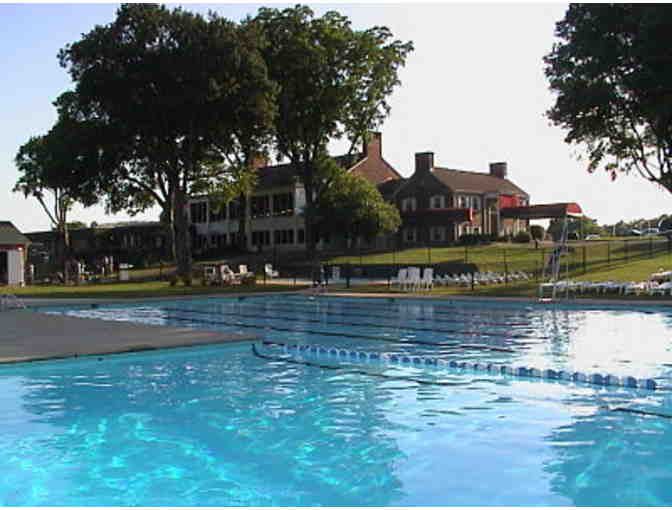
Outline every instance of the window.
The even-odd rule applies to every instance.
[[[435,195],[437,196],[432,196],[430,200],[430,208],[433,209],[443,209],[445,206],[445,197],[441,195]]]
[[[261,196],[255,196],[251,197],[251,218],[265,217],[270,215],[270,195],[263,195]]]
[[[468,208],[469,206],[469,201],[467,196],[461,195],[458,198],[458,207],[461,208]]]
[[[297,243],[300,244],[304,244],[305,242],[305,230],[303,229],[298,229],[297,234]]]
[[[404,240],[407,242],[415,242],[416,240],[416,229],[414,228],[405,228],[404,231]]]
[[[227,205],[220,202],[212,201],[209,204],[210,218],[210,222],[214,222],[221,221],[226,219]]]
[[[240,204],[239,200],[235,199],[237,200],[233,200],[228,204],[229,214],[229,219],[233,220],[234,219],[239,219]]]
[[[207,202],[196,202],[190,204],[190,213],[191,223],[207,223]]]
[[[294,244],[294,229],[287,229],[285,230],[276,230],[274,233],[274,244]]]
[[[273,194],[273,215],[294,215],[294,195],[290,192],[291,193]]]
[[[266,230],[262,231],[252,231],[252,246],[263,246],[270,245],[270,231]]]
[[[433,226],[430,230],[431,240],[434,241],[439,242],[444,240],[445,228],[441,226]]]
[[[407,197],[402,200],[402,212],[409,211],[415,211],[416,209],[416,201],[415,197]]]
[[[480,197],[476,196],[472,196],[471,199],[471,208],[478,210],[480,209]]]

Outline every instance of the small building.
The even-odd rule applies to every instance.
[[[27,249],[30,243],[29,239],[25,236],[9,221],[0,221],[0,285],[21,286],[25,285],[25,265]]]

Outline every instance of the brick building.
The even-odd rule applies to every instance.
[[[409,178],[385,191],[386,198],[395,202],[402,216],[400,240],[403,245],[452,242],[457,241],[463,234],[483,234],[493,236],[513,235],[529,228],[529,220],[518,216],[502,214],[509,208],[529,206],[530,197],[525,191],[508,179],[506,162],[491,163],[489,173],[459,170],[435,166],[433,152],[424,152],[415,154],[415,171]]]
[[[305,192],[298,178],[298,171],[291,163],[258,167],[258,185],[246,203],[246,245],[249,250],[264,250],[269,248],[286,251],[305,247],[305,237],[304,222],[301,211],[305,204]],[[223,206],[206,196],[192,197],[189,202],[188,215],[194,241],[194,252],[236,245],[239,228],[239,202],[234,200]],[[380,133],[372,133],[371,139],[364,147],[362,152],[346,156],[334,157],[335,161],[348,172],[366,179],[377,186],[387,182],[400,182],[403,177],[382,157],[382,138]],[[337,244],[340,240],[334,237],[323,243],[323,247]]]

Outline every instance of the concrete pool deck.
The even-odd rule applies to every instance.
[[[51,315],[28,310],[5,310],[0,313],[0,364],[94,355],[110,354],[158,349],[234,342],[255,341],[258,337],[251,335],[245,335],[189,328],[181,328],[147,325],[125,322]]]

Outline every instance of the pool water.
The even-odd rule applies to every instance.
[[[255,333],[266,343],[201,347],[13,365],[0,368],[0,447],[0,503],[6,506],[218,506],[601,505],[672,505],[672,428],[670,335],[672,318],[666,311],[545,307],[421,300],[347,299],[276,296],[238,299],[208,299],[50,311],[78,316]],[[657,391],[491,374],[483,371],[343,359],[312,353],[290,353],[277,344],[307,344],[377,353],[478,361],[656,379]]]

